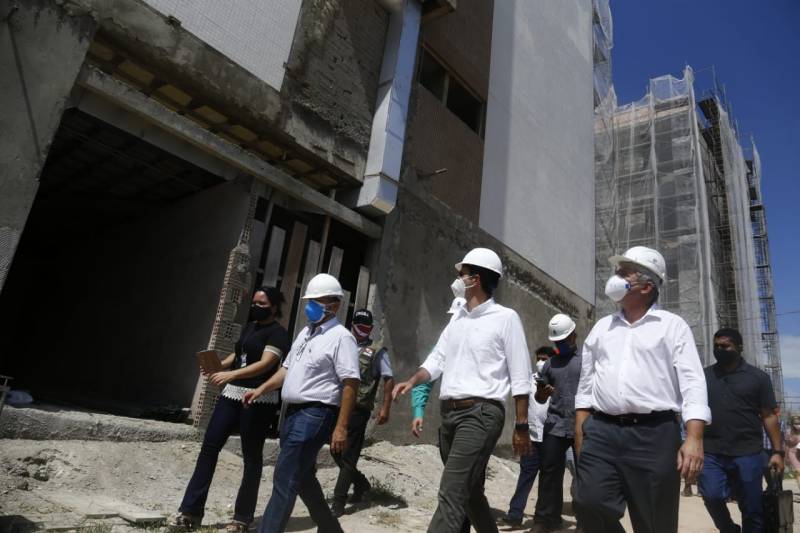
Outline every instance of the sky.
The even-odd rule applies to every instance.
[[[649,78],[665,74],[680,76],[686,64],[697,70],[715,66],[717,81],[724,85],[740,130],[745,136],[753,135],[762,161],[762,190],[767,219],[778,314],[796,312],[779,316],[784,378],[800,378],[800,182],[800,21],[800,0],[611,0],[614,37],[612,64],[614,84],[620,104],[639,99],[644,95]]]

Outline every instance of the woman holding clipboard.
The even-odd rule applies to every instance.
[[[275,287],[260,287],[254,293],[248,321],[235,346],[235,351],[221,361],[221,370],[216,371],[200,360],[201,370],[214,384],[223,387],[209,422],[194,471],[172,526],[194,529],[200,526],[208,493],[220,451],[230,435],[238,431],[240,435],[244,465],[242,480],[235,503],[233,520],[227,528],[228,533],[245,533],[253,519],[263,465],[263,445],[271,429],[276,429],[280,406],[279,390],[263,396],[246,409],[242,401],[245,393],[259,386],[275,372],[290,346],[288,331],[275,320],[281,316],[282,294]]]

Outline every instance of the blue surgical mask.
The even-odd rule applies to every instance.
[[[305,313],[308,319],[312,323],[317,323],[324,317],[325,313],[325,306],[318,302],[313,300],[309,300],[305,306]]]

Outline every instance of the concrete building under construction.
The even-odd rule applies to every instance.
[[[199,377],[194,353],[201,349],[232,350],[256,284],[277,285],[288,300],[283,321],[292,334],[302,327],[299,293],[311,275],[322,270],[338,275],[348,296],[341,317],[346,323],[355,307],[369,306],[379,318],[379,339],[390,348],[398,376],[409,375],[427,354],[447,320],[453,265],[474,245],[497,249],[507,268],[497,299],[521,312],[531,347],[546,343],[546,320],[557,311],[574,316],[583,335],[593,321],[594,279],[593,75],[598,35],[611,36],[607,2],[495,2],[484,0],[272,0],[237,2],[154,0],[0,0],[0,92],[6,112],[0,115],[0,371],[37,397],[119,412],[162,413],[191,407],[193,420],[202,425],[217,392]],[[406,440],[408,409],[397,409],[395,421],[377,435]]]
[[[693,331],[704,364],[712,364],[712,335],[719,327],[736,327],[743,333],[745,358],[771,373],[777,394],[782,398],[782,385],[765,220],[760,198],[760,165],[755,148],[753,161],[746,159],[727,99],[715,79],[699,90],[693,70],[687,67],[681,79],[668,75],[652,79],[642,100],[621,106],[609,102],[606,114],[597,120],[596,181],[597,315],[611,311],[614,305],[602,296],[603,283],[610,273],[606,258],[637,244],[658,248],[666,258],[668,279],[660,295],[661,305],[686,319]]]

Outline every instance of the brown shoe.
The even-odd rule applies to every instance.
[[[189,531],[199,528],[202,522],[202,517],[179,512],[175,515],[170,523],[171,527],[183,529]]]

